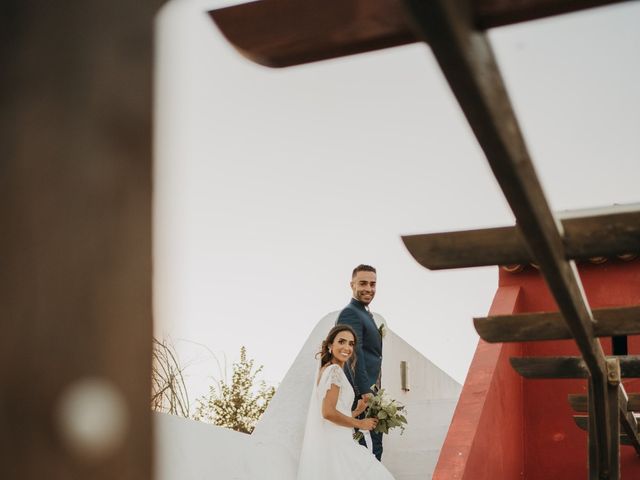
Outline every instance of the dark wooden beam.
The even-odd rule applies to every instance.
[[[574,422],[577,427],[584,431],[588,431],[588,425],[589,419],[588,415],[573,415]],[[633,446],[634,444],[632,440],[629,436],[624,433],[621,433],[619,439],[620,437],[620,444],[628,446]]]
[[[588,394],[569,394],[567,399],[569,404],[574,412],[580,413],[584,413],[588,411]]]
[[[420,41],[410,27],[401,1],[394,0],[263,0],[214,10],[210,12],[211,17],[228,41],[239,51],[254,62],[271,67],[284,67],[397,46]],[[615,3],[622,0],[521,0],[517,2],[502,0],[474,0],[474,25],[484,29]]]
[[[408,251],[419,264],[431,270],[435,270],[495,265],[526,264],[532,262],[533,258],[518,227],[500,227],[465,231],[444,232],[427,234],[405,235],[402,239]]]
[[[395,0],[264,0],[210,11],[211,17],[228,41],[242,54],[254,62],[271,67],[284,67],[407,44],[419,41],[408,27],[401,3]]]
[[[626,437],[629,441],[624,444],[628,445],[633,446],[639,456],[640,454],[640,437],[638,433],[638,420],[632,412],[621,413],[621,424],[623,433],[621,435],[621,444],[622,442],[622,436]]]
[[[585,431],[588,431],[588,415],[573,415],[574,423],[581,429]]]
[[[511,357],[510,362],[513,368],[521,375],[526,378],[533,379],[568,379],[589,378],[589,372],[583,359],[579,357],[565,356],[567,357]],[[619,359],[622,378],[640,378],[640,356],[623,356],[619,357],[606,357]]]
[[[640,437],[638,433],[638,422],[632,411],[630,411],[628,394],[621,387],[621,393],[619,398],[620,402],[619,404],[620,410],[620,421],[623,433],[628,437],[629,437],[631,445],[636,449],[636,453],[640,455]]]
[[[530,252],[535,259],[583,357],[592,384],[597,457],[599,478],[608,478],[612,467],[609,463],[613,453],[608,418],[608,393],[604,353],[599,342],[593,335],[593,321],[575,265],[567,260],[559,223],[551,212],[537,176],[487,36],[477,29],[472,8],[468,2],[444,0],[404,0],[412,19],[411,23],[416,34],[428,43],[465,115],[514,214],[518,226]]]
[[[580,416],[574,415],[574,421],[577,426],[584,431],[588,431],[588,416],[584,415],[585,416]],[[619,437],[620,445],[631,446],[635,448],[635,444],[634,440],[625,433],[621,433]]]
[[[620,440],[621,444],[632,446],[636,449],[636,452],[640,454],[640,437],[638,434],[638,422],[632,412],[633,407],[637,407],[640,400],[640,394],[628,394],[628,400],[626,393],[621,389],[619,401],[619,410],[620,424],[622,428],[620,435]],[[573,416],[575,422],[582,430],[588,430],[588,415],[581,414],[588,411],[587,395],[569,395],[569,401],[574,411],[581,413]],[[630,405],[632,401],[635,405]]]
[[[578,413],[583,413],[588,411],[588,407],[587,404],[588,400],[588,396],[584,394],[568,394],[568,401],[573,410]],[[640,393],[627,393],[626,412],[640,412]]]
[[[586,259],[596,256],[612,256],[627,253],[636,253],[640,251],[640,204],[632,204],[628,205],[619,205],[595,209],[564,212],[558,215],[563,228],[563,240],[566,250],[566,259]]]
[[[154,18],[163,3],[158,0],[69,0],[62,4],[45,0],[2,0],[0,11],[0,101],[3,113],[0,117],[0,271],[0,476],[5,480],[34,480],[38,479],[149,480],[152,476],[153,454],[150,404],[152,317],[151,301],[152,91]]]
[[[527,0],[514,2],[513,0],[473,0],[475,20],[479,28],[489,28],[533,20],[610,4],[619,2],[612,1],[602,2],[595,0]]]
[[[512,366],[520,375],[526,378],[533,379],[564,379],[585,378],[589,378],[589,373],[581,357],[513,357],[509,359]]]
[[[559,312],[543,312],[539,313],[532,313],[474,318],[474,325],[481,338],[489,343],[502,342],[518,342],[571,339],[572,335],[566,323]],[[594,323],[593,332],[596,337],[607,337],[619,335],[625,335],[640,334],[640,306],[597,309],[593,310]]]
[[[530,252],[520,230],[517,226],[464,231],[409,235],[402,237],[405,246],[418,263],[431,270],[497,265],[524,264],[537,262]],[[570,217],[582,212],[567,212],[561,220],[565,250],[565,260],[584,260],[598,256],[610,257],[621,254],[640,251],[640,205],[635,204],[630,206],[618,206],[589,211],[588,215]]]

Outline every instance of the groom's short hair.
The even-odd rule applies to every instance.
[[[352,280],[356,276],[358,272],[362,271],[366,271],[376,273],[376,269],[372,266],[363,264],[361,264],[354,268],[354,269],[352,273]]]

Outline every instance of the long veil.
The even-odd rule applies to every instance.
[[[322,466],[326,464],[321,454],[323,442],[321,408],[318,392],[318,388],[323,387],[318,385],[318,378],[320,370],[320,362],[318,361],[316,365],[316,371],[305,424],[304,433],[297,474],[297,478],[307,480],[307,479],[316,478],[310,475],[317,475],[319,479],[323,472]]]
[[[262,418],[251,435],[251,440],[253,445],[251,458],[246,460],[247,479],[292,480],[296,478],[311,401],[314,397],[314,388],[319,370],[319,362],[315,356],[324,338],[335,322],[339,312],[335,311],[329,314],[319,321],[300,351]]]

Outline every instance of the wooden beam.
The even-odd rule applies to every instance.
[[[581,429],[585,431],[588,431],[588,415],[573,415],[574,423]]]
[[[536,261],[530,252],[518,226],[402,236],[405,246],[418,263],[431,270],[472,267],[494,265],[528,264]],[[604,208],[597,211],[590,211],[589,216],[577,216],[581,212],[567,212],[561,220],[566,260],[584,260],[598,256],[610,257],[621,254],[640,251],[640,204]]]
[[[495,265],[524,264],[530,263],[533,257],[529,251],[518,227],[501,227],[464,231],[409,235],[402,236],[402,241],[409,252],[419,264],[431,270],[435,270]]]
[[[510,362],[513,368],[521,375],[526,378],[533,379],[568,379],[589,378],[589,372],[584,361],[581,357],[565,356],[560,357],[511,357]],[[640,356],[622,356],[618,357],[606,357],[619,359],[622,378],[640,378]]]
[[[513,357],[509,359],[512,366],[520,375],[526,378],[533,379],[564,379],[585,378],[589,378],[589,373],[581,357]]]
[[[622,429],[620,436],[620,443],[626,445],[635,447],[637,453],[640,453],[640,437],[638,434],[638,422],[633,413],[629,411],[630,407],[625,398],[625,394],[621,391],[619,408],[620,422]],[[574,421],[578,427],[586,431],[588,430],[588,415],[581,414],[588,411],[587,399],[587,395],[570,395],[570,403],[575,411],[582,413],[573,416]],[[630,398],[634,394],[629,394]],[[637,393],[634,397],[638,398]]]
[[[152,89],[154,18],[163,3],[158,0],[68,0],[63,4],[42,0],[3,0],[0,17],[0,94],[3,113],[0,117],[0,222],[1,226],[0,332],[0,476],[6,480],[33,480],[37,479],[148,480],[152,477],[153,456],[150,406],[152,317],[151,305]]]
[[[583,413],[588,411],[588,407],[587,404],[588,400],[588,396],[584,394],[568,394],[568,401],[573,410],[578,413]],[[640,412],[640,393],[627,393],[626,410],[628,412]]]
[[[640,437],[638,431],[638,422],[635,416],[629,407],[629,396],[621,385],[621,392],[619,400],[620,417],[620,421],[623,433],[628,437],[629,437],[631,445],[635,447],[636,453],[640,454]]]
[[[468,2],[444,0],[404,0],[411,17],[414,31],[429,44],[480,145],[515,216],[516,221],[529,250],[537,263],[584,359],[584,364],[589,374],[594,394],[593,400],[598,472],[600,478],[608,478],[612,448],[608,419],[608,396],[605,357],[599,342],[593,335],[593,321],[575,265],[567,260],[559,224],[551,213],[530,157],[487,36],[476,28],[472,8]]]
[[[640,203],[625,205],[619,205],[595,209],[571,211],[558,214],[563,230],[563,240],[566,250],[566,259],[586,259],[597,256],[612,256],[627,253],[635,253],[640,251]]]
[[[588,425],[589,419],[588,415],[573,415],[573,420],[577,427],[584,431],[588,431]],[[620,442],[622,445],[633,446],[633,442],[631,438],[625,433],[620,433]]]
[[[516,2],[512,0],[473,0],[474,13],[478,27],[483,28],[488,28],[507,25],[520,22],[543,18],[609,4],[618,3],[614,1],[601,2],[596,0],[556,0],[552,1],[536,0],[520,0]]]
[[[588,395],[584,394],[568,394],[568,402],[574,412],[580,413],[584,413],[588,411]]]
[[[284,67],[412,43],[419,41],[407,26],[406,17],[399,1],[386,0],[263,0],[209,11],[211,17],[227,40],[243,55],[256,63],[270,67]]]
[[[542,312],[540,313],[531,313],[474,318],[474,325],[477,332],[483,340],[491,343],[500,342],[518,342],[571,339],[572,335],[566,323],[559,312]],[[606,337],[624,335],[640,334],[640,306],[607,308],[593,310],[594,324],[593,329],[595,337]]]
[[[589,420],[587,415],[577,416],[579,415],[574,415],[574,423],[581,429],[588,432],[588,420]],[[621,445],[637,447],[634,439],[625,433],[623,431],[619,436],[619,440]]]
[[[396,0],[272,0],[262,0],[209,11],[211,17],[228,41],[241,53],[256,63],[271,67],[284,67],[407,44],[420,41],[411,28],[402,3]],[[475,24],[484,29],[615,3],[622,0],[521,0],[517,2],[494,0],[474,0]]]

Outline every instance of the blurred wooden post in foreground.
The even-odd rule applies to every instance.
[[[3,0],[0,10],[0,94],[2,109],[0,128],[0,328],[0,476],[5,480],[110,479],[150,479],[152,475],[151,427],[149,401],[152,323],[151,310],[151,121],[152,25],[160,0],[71,1],[62,3],[40,0]]]

